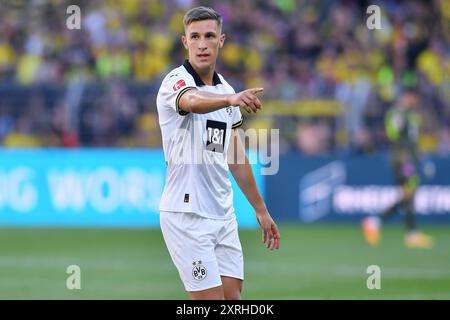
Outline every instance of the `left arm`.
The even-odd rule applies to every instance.
[[[230,144],[228,151],[228,164],[231,172],[238,185],[254,209],[255,211],[256,217],[261,227],[263,234],[263,241],[270,250],[278,249],[280,245],[280,234],[277,226],[270,215],[264,202],[258,190],[249,161],[245,153],[245,149],[237,132],[234,129],[232,132]]]

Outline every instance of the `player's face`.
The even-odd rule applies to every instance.
[[[219,50],[223,45],[225,39],[225,35],[220,33],[221,31],[219,28],[218,23],[214,20],[203,20],[201,21],[195,21],[188,25],[185,30],[185,34],[182,38],[183,45],[188,50],[190,63],[197,68],[202,69],[210,68],[214,66],[218,55]]]

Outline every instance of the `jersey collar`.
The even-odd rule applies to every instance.
[[[183,64],[183,65],[188,72],[190,74],[191,74],[195,81],[196,85],[196,86],[200,87],[201,86],[205,86],[205,84],[196,72],[188,60],[186,59]],[[214,70],[213,79],[213,85],[216,86],[220,84],[222,84],[220,79],[217,73]]]

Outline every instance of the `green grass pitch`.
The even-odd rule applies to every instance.
[[[437,239],[435,247],[430,250],[410,250],[403,246],[403,230],[399,224],[384,228],[381,246],[374,249],[364,243],[358,224],[347,225],[281,225],[282,246],[279,251],[270,252],[262,245],[260,230],[241,230],[240,235],[244,250],[245,276],[243,299],[450,299],[450,237],[449,226],[425,226],[426,231]],[[118,230],[114,229],[19,229],[1,228],[0,233],[0,299],[188,299],[180,280],[167,252],[159,229]],[[70,290],[66,289],[67,267],[74,264],[81,268],[81,290]],[[365,284],[369,275],[366,271],[369,265],[378,265],[381,269],[381,290],[369,290]]]

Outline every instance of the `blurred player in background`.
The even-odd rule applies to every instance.
[[[365,237],[368,243],[372,245],[377,245],[380,239],[380,226],[402,208],[405,215],[405,222],[407,233],[405,237],[405,245],[410,248],[431,248],[433,245],[433,239],[429,236],[417,230],[414,205],[414,199],[415,193],[420,183],[420,173],[421,167],[418,152],[418,141],[420,126],[420,118],[415,109],[418,104],[418,97],[415,88],[407,88],[402,94],[398,104],[392,107],[387,113],[385,117],[385,122],[386,134],[391,144],[391,163],[396,182],[401,188],[401,195],[399,199],[382,213],[381,217],[368,217],[363,220],[362,225]]]
[[[262,88],[249,89],[236,94],[233,89],[215,69],[219,50],[224,44],[225,36],[222,32],[222,20],[220,15],[211,8],[198,7],[188,11],[184,18],[185,34],[181,40],[190,57],[183,65],[173,70],[164,78],[157,97],[157,106],[167,168],[166,182],[160,205],[160,219],[163,236],[172,259],[178,270],[185,287],[192,299],[240,299],[244,276],[242,251],[233,204],[232,188],[228,176],[229,170],[253,207],[263,232],[263,240],[269,249],[278,249],[280,241],[278,229],[270,215],[256,185],[252,170],[239,137],[234,131],[243,121],[239,107],[255,114],[262,106],[256,95]],[[243,157],[239,163],[232,154],[236,146]]]

